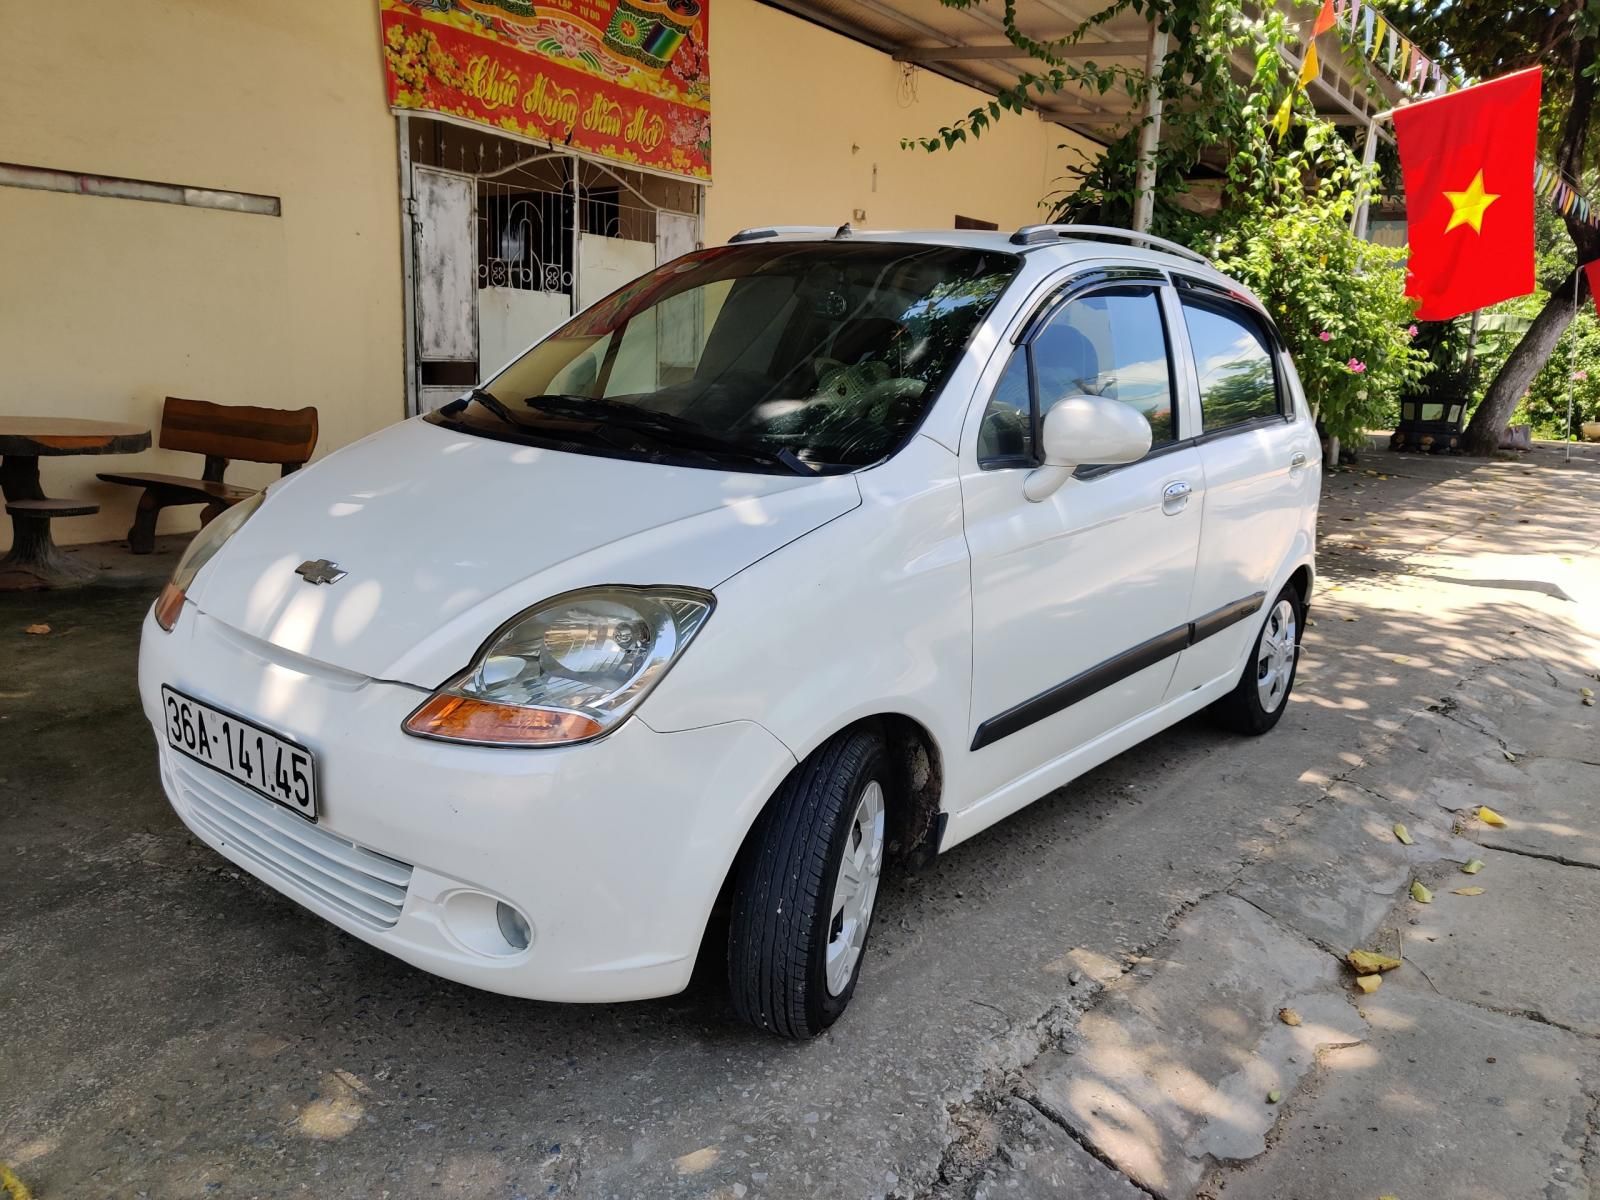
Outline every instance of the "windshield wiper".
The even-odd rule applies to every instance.
[[[774,450],[725,438],[688,419],[614,400],[564,394],[529,396],[521,402],[531,408],[554,415],[593,420],[633,432],[644,433],[669,446],[728,456],[762,464],[780,466],[796,474],[817,475],[821,471],[786,448]]]
[[[505,424],[519,429],[524,427],[497,397],[480,388],[476,387],[440,407],[439,412],[446,416],[455,416],[462,413],[474,400]]]

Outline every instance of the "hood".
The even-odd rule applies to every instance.
[[[529,606],[572,588],[605,584],[678,584],[709,589],[787,543],[860,505],[860,492],[852,475],[798,477],[669,466],[534,448],[451,431],[413,419],[369,437],[273,485],[266,501],[201,572],[189,594],[198,609],[254,639],[343,670],[431,687],[462,668],[495,627]],[[348,574],[332,585],[311,585],[294,569],[317,558],[330,560]]]

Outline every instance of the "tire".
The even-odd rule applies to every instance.
[[[802,1039],[816,1036],[835,1022],[848,1006],[861,970],[883,863],[890,770],[883,742],[875,732],[861,729],[841,733],[820,747],[792,772],[754,826],[736,873],[729,927],[727,965],[732,1004],[740,1017],[756,1027],[783,1037]],[[848,852],[853,871],[841,879]]]
[[[1214,710],[1219,721],[1228,729],[1247,736],[1259,736],[1271,730],[1283,716],[1297,673],[1299,647],[1304,625],[1304,603],[1294,584],[1286,584],[1269,607],[1242,674],[1233,691],[1217,702]],[[1290,650],[1273,652],[1272,643],[1281,644],[1290,642]],[[1285,624],[1292,626],[1284,633]]]

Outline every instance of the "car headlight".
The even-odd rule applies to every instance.
[[[523,612],[493,634],[466,670],[445,684],[407,718],[402,727],[413,735],[491,746],[541,746],[571,744],[599,737],[625,720],[683,652],[705,622],[715,602],[710,593],[691,588],[610,586],[585,589],[553,598]]]
[[[175,624],[186,598],[186,593],[198,573],[257,509],[264,499],[264,493],[257,493],[249,498],[232,505],[206,525],[192,538],[179,561],[170,580],[162,589],[153,610],[156,621],[163,630],[170,631]]]

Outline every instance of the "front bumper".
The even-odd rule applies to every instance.
[[[733,722],[670,734],[657,733],[636,716],[598,742],[561,749],[489,749],[421,739],[403,734],[400,724],[426,693],[406,685],[368,679],[296,656],[233,630],[188,605],[170,634],[146,617],[139,666],[140,697],[160,747],[162,780],[173,807],[195,835],[241,867],[342,929],[426,971],[484,990],[544,1000],[594,1003],[673,994],[686,986],[712,904],[749,825],[795,762],[785,746],[755,722]],[[322,814],[316,826],[165,746],[162,683],[269,727],[315,752]],[[495,900],[513,905],[533,926],[532,945],[517,953],[496,933]]]

